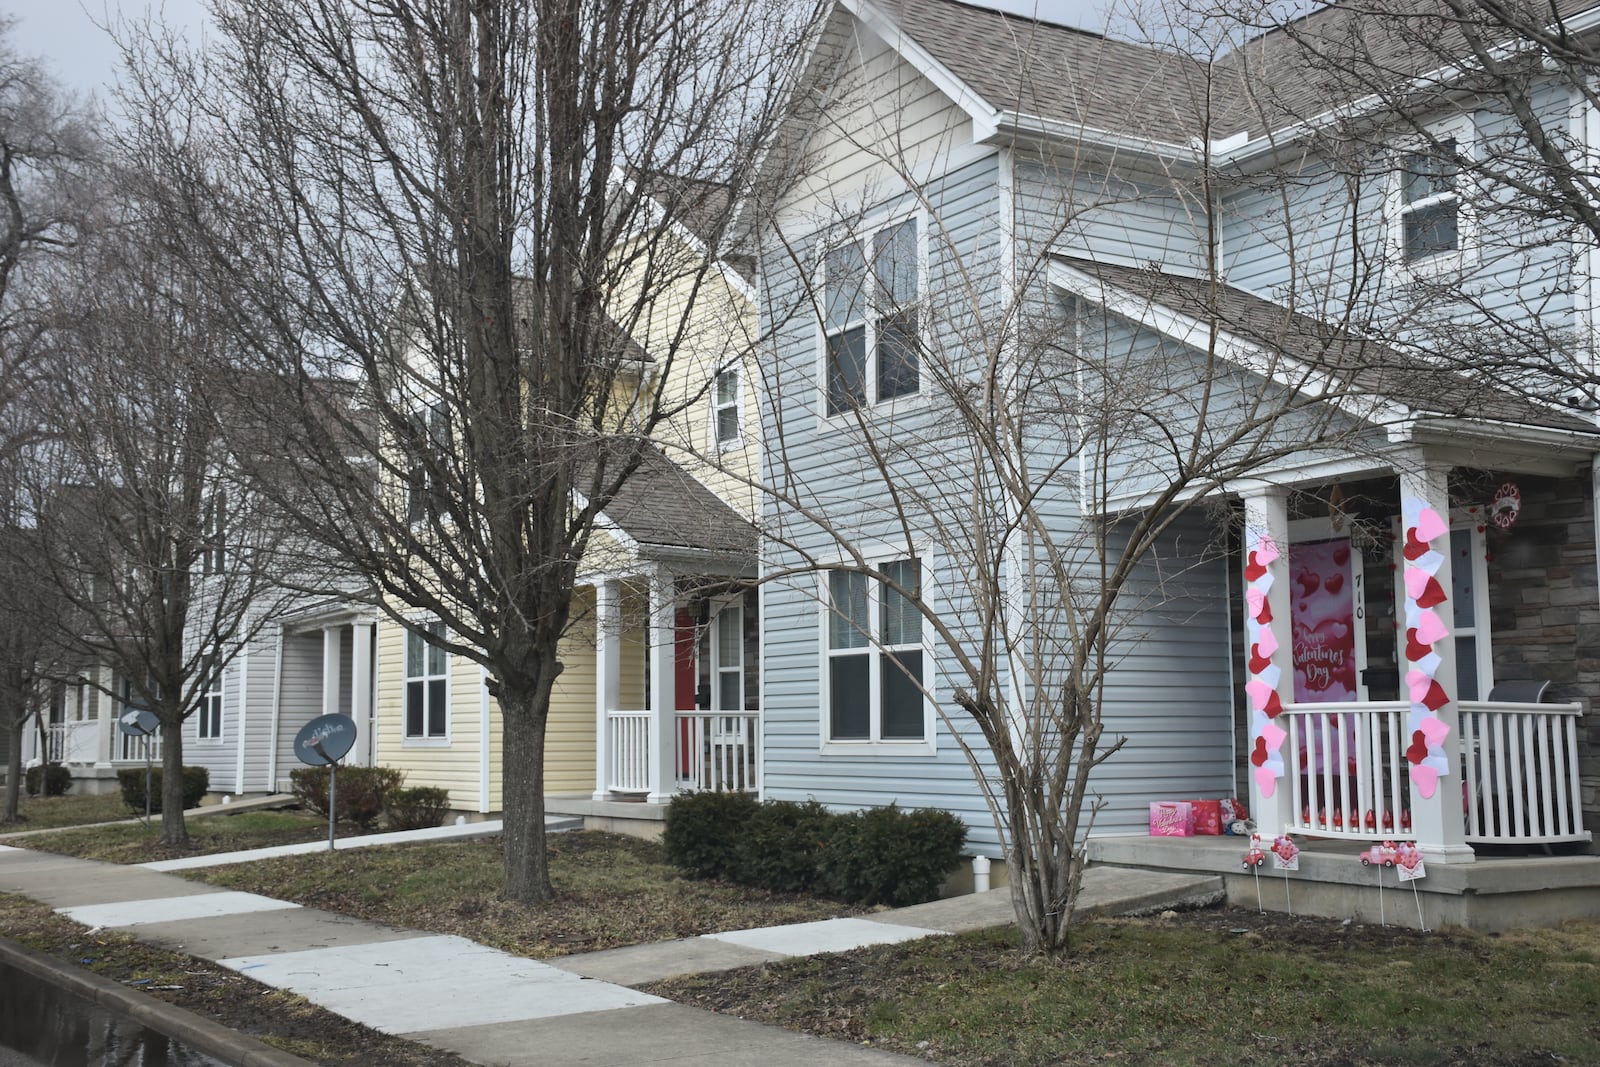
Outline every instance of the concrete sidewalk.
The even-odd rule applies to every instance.
[[[487,1064],[677,1065],[710,1061],[773,1067],[921,1061],[688,1008],[628,988],[657,979],[1002,924],[1012,918],[1006,889],[865,916],[719,934],[538,962],[496,951],[470,941],[366,922],[252,894],[222,890],[145,867],[125,867],[0,846],[0,890],[38,899],[81,923],[129,930],[143,940],[212,960],[266,984],[290,990],[353,1020]],[[1220,894],[1220,878],[1094,867],[1086,872],[1081,909],[1118,913]]]

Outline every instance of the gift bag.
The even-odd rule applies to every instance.
[[[1150,803],[1150,836],[1188,837],[1194,834],[1194,814],[1190,803],[1186,801],[1166,801]]]

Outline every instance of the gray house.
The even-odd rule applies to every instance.
[[[1003,859],[993,747],[969,709],[977,693],[1004,695],[989,727],[1042,750],[1062,736],[1052,703],[1071,690],[1098,702],[1105,728],[1090,786],[1093,836],[1145,835],[1152,801],[1244,796],[1267,835],[1290,832],[1352,843],[1404,832],[1436,863],[1468,863],[1487,848],[1585,845],[1600,811],[1600,752],[1583,715],[1595,694],[1600,610],[1594,516],[1599,428],[1547,372],[1466,374],[1465,345],[1495,323],[1539,322],[1563,339],[1591,332],[1593,253],[1567,228],[1478,202],[1458,169],[1375,120],[1359,153],[1306,120],[1320,90],[1293,59],[1298,42],[1271,34],[1209,63],[946,0],[839,0],[797,89],[799,109],[769,168],[794,177],[760,220],[766,480],[783,490],[766,503],[762,648],[764,794],[851,808],[892,803],[958,811],[977,854]],[[1509,137],[1504,114],[1470,99],[1440,99],[1433,149]],[[1552,83],[1539,107],[1572,107],[1570,93]]]

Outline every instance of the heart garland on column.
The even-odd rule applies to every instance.
[[[1277,691],[1282,669],[1272,663],[1272,657],[1279,647],[1279,641],[1271,629],[1272,618],[1268,595],[1274,581],[1271,564],[1281,558],[1279,547],[1267,531],[1259,527],[1249,527],[1246,532],[1245,596],[1247,612],[1248,678],[1245,688],[1250,706],[1252,775],[1263,797],[1273,797],[1278,780],[1285,773],[1281,747],[1286,734],[1271,721],[1282,712],[1281,699]]]
[[[1437,549],[1433,543],[1449,537],[1449,527],[1441,513],[1419,498],[1409,497],[1402,501],[1403,543],[1406,635],[1405,648],[1409,668],[1405,684],[1411,704],[1407,725],[1411,740],[1405,751],[1412,783],[1423,798],[1430,799],[1435,795],[1439,776],[1449,774],[1449,762],[1441,746],[1450,729],[1435,713],[1451,700],[1442,680],[1436,676],[1441,661],[1432,646],[1451,632],[1444,613],[1450,597],[1437,576],[1449,547],[1447,543]]]

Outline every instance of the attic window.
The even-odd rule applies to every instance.
[[[1408,152],[1403,162],[1400,216],[1403,260],[1410,263],[1460,249],[1460,199],[1457,187],[1459,169],[1455,157],[1457,143],[1453,137],[1440,143],[1439,153]]]

